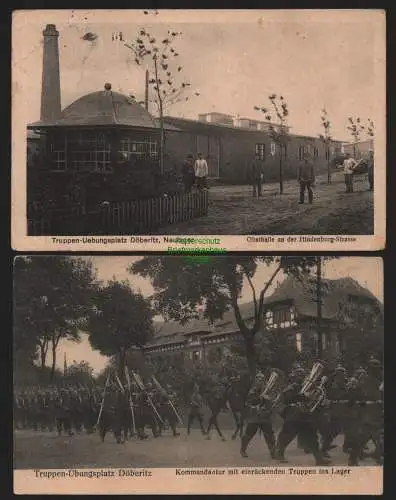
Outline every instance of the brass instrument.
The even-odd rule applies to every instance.
[[[260,398],[266,401],[271,408],[275,408],[279,402],[282,392],[283,380],[282,375],[279,371],[274,369],[271,372],[266,382],[263,390],[260,395]]]
[[[326,397],[325,385],[327,381],[327,377],[322,375],[324,367],[321,363],[317,362],[313,365],[311,372],[305,378],[301,389],[300,394],[304,396],[309,400],[301,404],[306,412],[312,413],[316,410],[318,406],[322,404]],[[320,383],[317,382],[321,376]]]

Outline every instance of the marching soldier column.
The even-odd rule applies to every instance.
[[[333,444],[337,436],[344,435],[342,451],[347,455],[350,467],[358,465],[367,458],[374,459],[377,464],[382,464],[384,444],[383,429],[383,372],[381,363],[372,357],[366,367],[355,370],[352,376],[348,377],[346,368],[340,365],[325,377],[325,365],[321,362],[315,362],[309,372],[299,365],[294,365],[288,376],[276,369],[269,369],[267,376],[258,371],[252,386],[244,391],[238,378],[222,380],[215,391],[195,384],[187,405],[187,436],[191,431],[192,423],[197,419],[202,435],[209,437],[212,424],[216,429],[221,439],[225,440],[217,420],[220,409],[238,413],[233,439],[241,432],[240,453],[242,457],[247,457],[248,446],[258,431],[264,436],[270,459],[287,464],[286,451],[293,440],[297,439],[304,451],[313,455],[316,465],[326,465],[330,463],[330,452],[337,446]],[[104,386],[62,385],[53,385],[45,387],[34,386],[14,391],[14,425],[16,430],[31,429],[35,431],[57,431],[58,436],[80,434],[84,429],[87,435],[97,431],[102,441],[111,430],[117,443],[126,442],[131,436],[141,440],[147,439],[146,428],[150,428],[154,438],[158,438],[169,427],[174,437],[180,436],[177,428],[183,421],[178,410],[177,395],[169,385],[163,387],[154,375],[144,382],[137,372],[125,368],[124,385],[117,373],[109,373]],[[279,416],[284,420],[276,438],[273,425],[274,416]],[[204,410],[211,411],[206,431],[204,425]]]

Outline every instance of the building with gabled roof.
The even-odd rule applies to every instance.
[[[322,343],[323,352],[328,356],[338,356],[347,349],[343,336],[343,332],[338,328],[340,324],[340,312],[343,304],[352,302],[360,308],[369,310],[370,314],[383,316],[383,306],[373,294],[350,277],[341,278],[336,280],[322,279],[322,309],[321,340],[317,336],[317,314],[316,279],[306,276],[301,280],[289,275],[264,302],[262,327],[257,336],[264,335],[270,332],[293,337],[297,352],[318,352],[319,347],[318,342]],[[156,333],[153,340],[144,347],[145,354],[153,356],[177,352],[183,352],[193,360],[204,360],[215,350],[220,356],[224,348],[240,343],[242,339],[234,314],[231,309],[226,312],[221,320],[217,320],[212,325],[201,313],[199,318],[192,320],[183,326],[173,321],[156,323],[155,327]],[[240,312],[247,325],[252,327],[254,320],[254,302],[240,304]]]

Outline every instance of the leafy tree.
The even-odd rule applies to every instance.
[[[141,28],[133,41],[123,44],[133,52],[135,64],[146,68],[150,73],[149,84],[154,92],[154,97],[152,101],[155,105],[158,112],[160,128],[160,147],[159,154],[161,174],[164,174],[164,149],[165,141],[164,120],[163,120],[165,109],[169,106],[182,101],[188,101],[190,97],[185,95],[186,91],[191,87],[191,83],[185,80],[182,76],[182,72],[183,68],[179,60],[179,52],[175,45],[175,41],[182,36],[182,33],[174,30],[168,30],[166,37],[158,37],[145,28]],[[135,95],[130,95],[131,99],[135,101]],[[199,92],[195,91],[194,94],[198,96]]]
[[[342,337],[343,351],[342,361],[351,368],[355,368],[360,365],[365,365],[371,355],[377,356],[380,360],[384,353],[384,320],[382,308],[379,303],[372,302],[350,301],[345,301],[339,304],[338,318],[338,330]]]
[[[353,145],[353,154],[354,158],[356,158],[357,150],[357,144],[360,140],[362,131],[366,129],[364,125],[362,125],[360,117],[348,117],[348,120],[349,124],[347,127],[353,139],[354,144]]]
[[[90,305],[90,299],[96,285],[95,274],[91,262],[80,258],[60,256],[36,256],[34,257],[16,257],[14,265],[14,341],[15,355],[19,356],[24,355],[31,361],[36,358],[38,349],[41,368],[45,371],[48,349],[52,351],[52,362],[50,374],[50,378],[54,378],[56,366],[57,352],[59,344],[62,339],[80,342],[80,329],[83,328]]]
[[[76,383],[82,385],[91,385],[94,379],[93,374],[94,371],[92,367],[88,362],[83,360],[79,362],[75,362],[68,367],[66,372],[63,377],[64,381],[71,384]]]
[[[212,257],[210,264],[187,261],[181,257],[150,256],[136,262],[129,267],[130,272],[150,279],[154,290],[153,301],[154,309],[166,319],[177,321],[182,325],[195,318],[199,317],[197,306],[203,307],[203,316],[211,322],[221,319],[227,310],[233,310],[238,327],[243,339],[246,356],[251,377],[255,374],[256,368],[255,336],[262,327],[262,320],[266,293],[280,272],[299,276],[316,265],[316,257],[266,257],[244,256]],[[242,315],[240,307],[240,300],[244,285],[248,286],[252,293],[254,308],[252,324],[248,322]],[[270,277],[259,291],[253,284],[253,278],[258,268],[259,264],[267,266],[271,271]]]
[[[99,350],[103,355],[116,356],[117,366],[121,380],[124,375],[124,371],[126,364],[126,357],[128,350],[132,347],[141,347],[150,339],[153,333],[153,313],[149,300],[145,299],[140,293],[135,293],[126,281],[119,282],[112,279],[106,286],[99,288],[94,298],[94,306],[89,317],[87,328],[90,343],[93,348]]]
[[[332,141],[331,132],[331,123],[328,116],[327,110],[323,107],[321,117],[321,124],[323,128],[323,134],[320,134],[319,137],[325,145],[327,161],[328,175],[328,184],[331,184],[331,180],[330,157],[330,146]]]
[[[289,112],[288,106],[283,96],[279,96],[278,99],[276,94],[271,94],[268,98],[271,104],[272,110],[265,107],[258,106],[254,106],[254,110],[262,112],[265,116],[266,120],[270,123],[269,127],[270,137],[278,147],[279,151],[279,178],[280,194],[283,194],[283,158],[286,158],[286,152],[287,144],[290,139],[289,130],[287,123]],[[277,120],[278,124],[273,123]]]

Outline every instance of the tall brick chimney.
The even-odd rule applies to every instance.
[[[54,24],[48,24],[43,31],[43,60],[42,81],[41,108],[40,120],[47,120],[56,119],[60,117],[61,111],[60,75],[59,66],[59,55],[58,42],[59,34]]]

